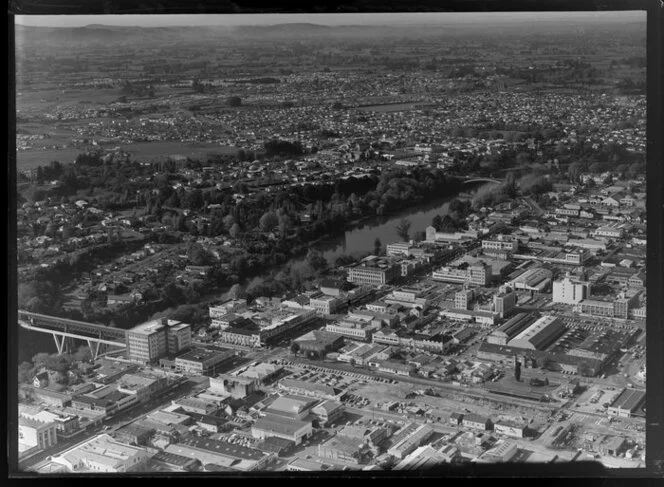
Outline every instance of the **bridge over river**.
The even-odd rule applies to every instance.
[[[57,350],[59,354],[69,350],[74,340],[86,341],[94,359],[106,355],[118,353],[126,348],[126,334],[125,330],[102,325],[35,313],[19,310],[18,315],[18,322],[21,327],[35,332],[51,334],[55,341]]]

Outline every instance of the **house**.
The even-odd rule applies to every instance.
[[[325,400],[311,409],[311,413],[316,417],[317,421],[320,426],[327,426],[342,418],[345,413],[345,407],[339,402],[331,400]]]
[[[510,422],[504,421],[497,421],[494,426],[494,432],[508,436],[516,438],[523,438],[525,434],[526,430],[526,426]]]
[[[454,426],[458,426],[461,425],[464,417],[464,415],[459,413],[453,412],[450,416],[449,421],[450,425]]]
[[[604,453],[613,456],[618,456],[622,453],[628,449],[627,439],[623,437],[611,437],[606,444],[604,444],[601,448]]]
[[[400,362],[392,360],[386,360],[379,364],[378,369],[382,372],[398,375],[409,376],[413,375],[416,367],[411,364],[407,364]]]
[[[43,388],[49,385],[49,376],[48,372],[44,370],[37,374],[35,376],[33,380],[33,386],[37,388]]]
[[[492,424],[490,419],[476,414],[469,414],[463,417],[462,422],[463,426],[473,429],[484,431],[492,430]]]

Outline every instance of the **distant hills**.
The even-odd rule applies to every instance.
[[[329,26],[310,23],[295,23],[268,25],[222,26],[177,26],[155,27],[120,26],[93,24],[82,27],[42,27],[15,25],[15,31],[17,48],[26,43],[47,45],[88,44],[92,45],[165,42],[191,42],[199,40],[214,40],[239,41],[251,39],[274,39],[341,38],[416,37],[470,35],[480,37],[503,35],[507,27],[511,35],[522,36],[537,34],[575,34],[580,26],[585,30],[602,31],[631,30],[644,29],[643,23],[602,24],[598,22],[586,23],[551,21],[543,19],[528,23],[517,20],[503,19],[498,22],[488,20],[459,23],[449,22],[438,24],[414,25],[365,25]],[[518,29],[509,29],[518,25]]]

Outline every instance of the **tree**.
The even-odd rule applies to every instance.
[[[242,99],[238,96],[233,96],[228,98],[227,98],[226,102],[228,106],[233,107],[238,107],[242,105]]]
[[[320,251],[312,249],[310,249],[307,254],[306,259],[307,262],[311,267],[314,271],[320,271],[326,269],[328,264],[326,259],[325,259]]]
[[[80,346],[77,350],[74,355],[75,360],[78,362],[88,362],[92,359],[92,355],[89,347],[87,346]]]
[[[421,242],[426,240],[426,232],[424,231],[419,231],[415,232],[413,239],[417,242]]]
[[[193,265],[200,266],[209,265],[212,261],[212,257],[208,251],[204,247],[197,243],[193,243],[195,244],[191,244],[187,250],[187,256],[189,260]]]
[[[265,212],[259,221],[259,227],[262,232],[268,232],[274,229],[279,223],[279,219],[275,212]]]
[[[568,168],[568,176],[570,181],[574,183],[578,182],[581,174],[581,164],[577,162],[573,162],[575,163],[570,164]]]
[[[441,215],[437,215],[433,217],[431,224],[436,230],[440,230],[442,226],[442,219]]]
[[[234,223],[229,230],[229,235],[233,238],[237,238],[240,234],[241,230],[239,225],[236,223]]]
[[[409,241],[409,231],[412,223],[409,219],[403,218],[399,223],[396,228],[397,235],[404,241]]]
[[[589,166],[589,171],[594,174],[600,173],[603,169],[603,165],[597,162],[594,163]]]
[[[507,195],[512,199],[516,198],[517,194],[516,176],[514,172],[510,172],[506,175],[506,179],[504,185],[504,190]]]
[[[380,255],[382,251],[382,244],[381,240],[377,237],[374,242],[374,246],[373,251],[374,255]]]
[[[290,349],[291,351],[294,355],[297,355],[300,350],[300,345],[296,342],[294,341],[291,345]]]
[[[236,221],[233,215],[229,214],[228,214],[222,220],[224,228],[228,230],[236,223]]]
[[[240,299],[245,297],[245,293],[243,287],[239,284],[235,283],[230,289],[228,293],[228,297],[232,299]]]
[[[34,371],[34,367],[32,363],[25,361],[19,365],[18,370],[18,379],[19,383],[30,383],[33,379]]]

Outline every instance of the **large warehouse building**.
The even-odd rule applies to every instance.
[[[537,320],[513,338],[508,344],[510,346],[524,349],[537,350],[543,350],[563,334],[565,329],[562,321],[558,318],[554,316],[543,316]]]
[[[640,412],[645,401],[645,391],[626,388],[617,396],[608,408],[607,413],[612,416],[626,417],[628,418],[634,415],[639,415]]]
[[[534,313],[518,313],[490,334],[487,338],[488,343],[500,345],[505,345],[522,331],[534,323],[538,319],[538,315]]]

